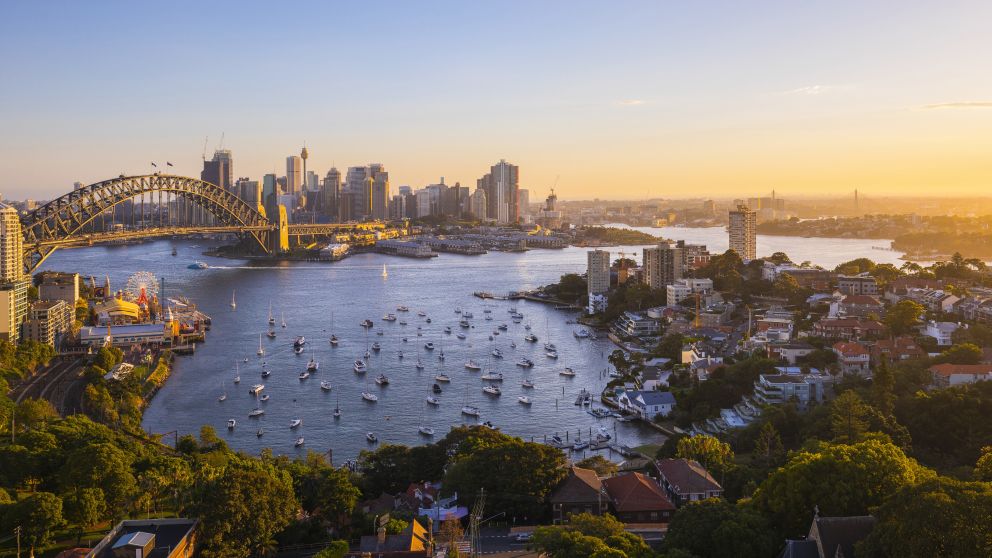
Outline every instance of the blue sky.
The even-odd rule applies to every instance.
[[[313,171],[377,161],[386,164],[393,185],[421,186],[440,177],[470,185],[501,157],[521,165],[522,185],[542,197],[558,175],[560,194],[567,198],[715,195],[734,196],[777,190],[785,195],[813,195],[831,191],[979,193],[989,185],[987,139],[992,128],[992,73],[987,72],[992,43],[987,30],[992,4],[976,2],[924,3],[908,2],[348,2],[50,2],[0,3],[0,190],[7,198],[48,197],[67,190],[73,181],[93,182],[122,173],[146,173],[149,161],[173,161],[179,173],[197,176],[205,137],[212,152],[223,133],[239,176],[285,171],[285,158],[308,143]]]

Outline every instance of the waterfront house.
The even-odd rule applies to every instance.
[[[611,512],[621,521],[625,523],[668,523],[676,509],[665,493],[655,480],[641,473],[632,472],[605,479],[601,482],[608,497]]]
[[[869,363],[870,357],[868,349],[863,345],[857,342],[841,342],[835,343],[832,347],[833,352],[837,355],[839,365],[843,373],[848,374],[852,374],[864,376],[870,373]]]
[[[655,465],[660,475],[661,485],[669,495],[672,501],[679,505],[689,502],[721,497],[723,493],[722,487],[706,469],[696,461],[678,458],[666,458],[655,461]]]
[[[785,546],[778,558],[855,558],[860,555],[855,553],[855,549],[858,543],[866,539],[874,528],[876,522],[874,516],[825,517],[821,517],[817,514],[814,518],[807,535],[804,539],[794,540],[786,540]]]
[[[929,370],[932,376],[932,385],[939,388],[952,387],[958,385],[974,383],[980,381],[992,381],[992,365],[986,364],[958,364],[944,363],[931,366]]]
[[[603,483],[594,470],[572,466],[566,478],[553,490],[550,499],[553,515],[553,523],[558,524],[568,523],[569,515],[583,513],[601,515],[608,510],[608,501],[603,491]]]
[[[674,396],[671,392],[663,391],[624,390],[618,395],[617,402],[622,411],[634,414],[645,420],[652,420],[658,416],[666,417],[671,414],[676,404]]]
[[[755,383],[754,398],[758,403],[778,405],[794,400],[800,408],[804,408],[813,402],[820,403],[828,398],[828,391],[832,388],[835,378],[816,369],[810,369],[810,373],[804,373],[799,367],[776,367],[778,374],[761,374]]]
[[[616,320],[613,327],[614,333],[621,337],[647,337],[657,335],[659,331],[659,322],[644,315],[636,312],[626,311]]]
[[[189,558],[195,555],[196,535],[199,520],[182,518],[169,518],[171,519],[129,520],[121,521],[95,546],[86,554],[86,558]]]

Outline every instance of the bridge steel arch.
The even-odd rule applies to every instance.
[[[197,179],[181,176],[153,174],[136,176],[123,176],[89,185],[55,199],[21,218],[24,240],[23,247],[25,272],[31,273],[60,246],[70,243],[84,235],[83,228],[103,213],[128,200],[146,194],[162,192],[194,202],[216,217],[220,224],[239,234],[251,236],[263,250],[269,252],[268,234],[275,227],[263,214],[235,195],[213,184]]]

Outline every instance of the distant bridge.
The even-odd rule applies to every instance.
[[[192,178],[172,175],[153,174],[137,176],[123,176],[82,187],[53,200],[22,217],[24,267],[27,273],[33,273],[57,248],[180,235],[233,233],[267,253],[288,250],[290,237],[318,239],[341,233],[364,233],[369,235],[387,229],[383,222],[336,224],[289,224],[283,208],[273,221],[268,218],[262,206],[253,207],[232,193],[213,184]],[[134,200],[131,206],[132,226],[102,231],[96,227],[98,220],[128,200]],[[143,207],[146,197],[154,207],[157,201],[156,213],[148,223]],[[140,221],[134,221],[134,207],[139,199],[142,206]]]

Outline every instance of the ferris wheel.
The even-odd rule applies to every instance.
[[[127,281],[125,291],[134,302],[138,304],[148,304],[150,300],[156,298],[159,292],[159,285],[158,280],[153,273],[145,271],[139,271],[130,276]]]

